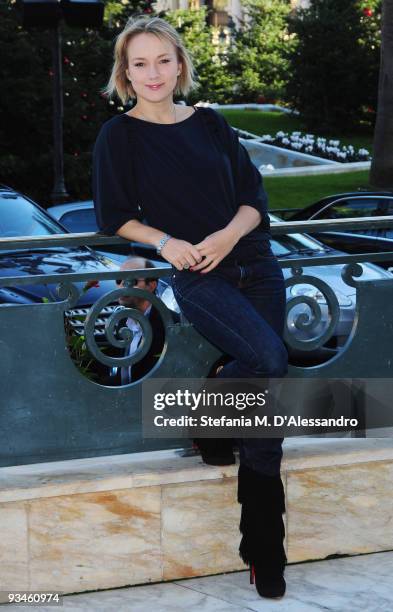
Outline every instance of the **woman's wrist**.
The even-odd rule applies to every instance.
[[[164,234],[160,240],[156,247],[156,251],[158,255],[161,255],[161,252],[164,247],[167,243],[172,237],[168,234]]]
[[[248,205],[241,205],[238,210],[235,216],[226,227],[225,230],[229,236],[233,238],[235,244],[244,236],[246,235],[260,224],[262,218],[261,213],[254,208]]]

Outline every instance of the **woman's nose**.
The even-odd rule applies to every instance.
[[[159,72],[156,66],[155,65],[151,65],[148,69],[148,75],[150,79],[154,79],[158,77],[156,76],[159,76]]]

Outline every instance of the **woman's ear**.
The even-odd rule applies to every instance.
[[[182,63],[180,62],[178,62],[178,75],[179,77],[182,71]]]

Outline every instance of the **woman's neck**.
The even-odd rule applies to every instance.
[[[173,100],[173,99],[155,103],[150,103],[143,101],[137,101],[130,114],[152,122],[163,123],[172,123],[177,121],[177,108]]]

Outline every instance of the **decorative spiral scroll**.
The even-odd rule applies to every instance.
[[[357,288],[359,284],[353,277],[360,277],[363,273],[363,269],[361,265],[357,263],[349,263],[344,266],[341,274],[343,281],[348,285]]]
[[[125,296],[133,296],[147,300],[156,308],[160,315],[165,329],[169,325],[174,324],[170,312],[162,302],[153,293],[137,288],[130,288],[124,287],[105,294],[91,307],[85,321],[85,341],[90,352],[99,362],[111,367],[127,367],[141,360],[147,353],[151,345],[153,334],[149,319],[137,309],[127,307],[114,311],[105,324],[106,337],[109,344],[115,347],[125,349],[130,345],[133,336],[131,330],[126,326],[116,331],[119,321],[126,318],[131,318],[137,321],[142,329],[142,342],[140,346],[132,356],[116,357],[105,355],[97,344],[94,334],[96,321],[104,307]]]
[[[68,308],[73,308],[77,303],[79,299],[80,295],[80,291],[77,286],[70,281],[62,281],[57,285],[55,290],[58,296],[62,300],[66,300]]]
[[[334,292],[326,282],[319,278],[309,275],[302,275],[302,268],[294,268],[291,269],[293,277],[286,279],[286,288],[292,287],[298,284],[306,284],[316,288],[323,294],[329,314],[330,321],[321,332],[318,328],[326,322],[322,319],[323,312],[320,305],[315,298],[309,296],[303,295],[287,299],[286,310],[286,323],[284,331],[284,337],[287,345],[294,349],[298,349],[304,351],[312,351],[324,345],[333,335],[340,316],[340,308],[338,300]],[[296,338],[295,334],[290,331],[288,324],[288,318],[293,308],[299,304],[306,304],[310,309],[312,313],[301,313],[297,315],[293,322],[297,330],[307,332],[308,338],[304,339]]]

